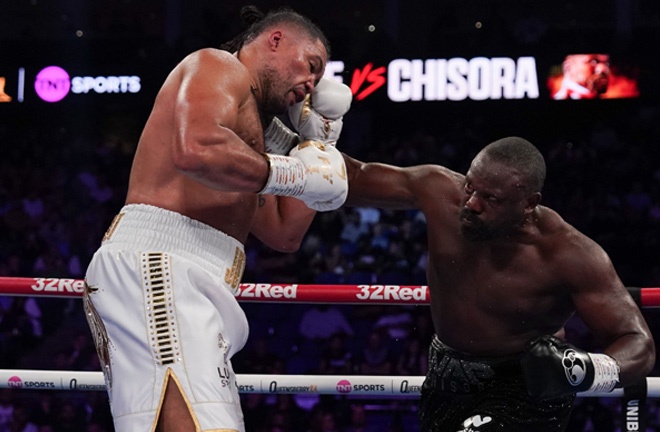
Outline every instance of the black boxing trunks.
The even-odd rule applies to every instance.
[[[455,350],[445,345],[435,335],[429,351],[429,369],[422,387],[419,413],[420,423],[420,432],[490,432],[494,431],[509,432],[559,432],[565,430],[571,412],[574,396],[563,397],[549,400],[534,400],[528,396],[520,364],[521,355],[502,357],[475,357]]]

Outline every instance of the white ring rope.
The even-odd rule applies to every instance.
[[[288,375],[237,374],[237,383],[240,393],[287,394],[316,394],[378,396],[389,397],[396,396],[419,397],[424,376],[396,376]],[[81,371],[27,370],[0,370],[0,388],[29,389],[105,391],[106,387],[102,372]],[[647,377],[647,397],[660,397],[660,378]],[[578,397],[620,397],[624,395],[623,389],[619,388],[609,393],[581,392]]]

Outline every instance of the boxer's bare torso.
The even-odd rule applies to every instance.
[[[562,219],[554,210],[532,203],[528,209],[525,200],[516,195],[516,175],[500,166],[481,164],[479,170],[472,168],[466,176],[436,165],[401,168],[376,163],[366,164],[346,156],[349,179],[349,205],[398,209],[415,208],[423,211],[427,225],[428,258],[427,281],[431,296],[431,309],[436,333],[449,347],[477,356],[503,356],[522,352],[529,341],[540,335],[563,334],[566,321],[577,311],[596,339],[617,355],[618,360],[632,357],[625,341],[629,337],[642,347],[649,329],[616,272],[609,258],[602,248]],[[474,238],[464,233],[482,223],[503,227],[504,231],[487,238]],[[479,213],[461,218],[467,207]]]
[[[451,348],[480,356],[503,355],[520,352],[524,349],[526,342],[542,334],[552,334],[561,330],[564,323],[574,312],[569,284],[555,266],[555,254],[559,253],[562,242],[569,241],[569,230],[561,225],[558,215],[545,207],[537,208],[533,225],[512,237],[476,243],[457,234],[460,230],[459,212],[460,196],[457,190],[455,203],[442,209],[428,200],[424,200],[428,223],[429,261],[427,276],[432,302],[432,311],[437,336]]]
[[[201,180],[180,169],[177,159],[188,144],[181,141],[201,138],[205,140],[197,148],[207,160],[225,158],[224,164],[237,164],[236,174],[240,174],[240,146],[231,144],[232,133],[258,152],[263,152],[263,130],[248,72],[233,55],[219,50],[206,50],[187,58],[172,71],[158,94],[154,108],[146,124],[138,145],[131,173],[126,203],[138,203],[149,204],[177,212],[210,225],[243,242],[249,233],[257,206],[257,195],[253,192],[245,193],[222,190],[223,185]],[[206,102],[191,104],[181,98],[196,98],[199,91],[205,91]],[[192,105],[198,110],[208,110],[205,114],[187,109]],[[197,128],[199,132],[189,133],[187,129]]]

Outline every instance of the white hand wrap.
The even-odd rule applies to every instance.
[[[345,202],[348,191],[348,184],[344,159],[340,152],[334,146],[324,146],[321,142],[305,141],[291,150],[290,157],[265,154],[270,166],[269,176],[265,186],[259,193],[275,195],[296,197],[304,202],[309,208],[319,211],[326,211],[338,209]]]
[[[588,391],[597,392],[611,392],[619,382],[619,376],[620,368],[613,358],[604,354],[587,353],[592,360],[594,368],[594,380]]]
[[[285,196],[290,196],[297,197],[304,191],[306,181],[305,166],[299,159],[279,155],[269,154],[263,154],[269,163],[269,175],[265,187],[258,193]]]
[[[287,155],[292,148],[300,142],[300,137],[292,131],[276,117],[275,117],[264,132],[265,153],[279,155]]]
[[[294,127],[305,140],[316,140],[331,145],[335,145],[340,135],[343,124],[342,116],[349,110],[352,99],[352,93],[349,87],[335,79],[323,77],[315,87],[311,94],[307,94],[303,101],[292,106],[289,110],[289,117]]]

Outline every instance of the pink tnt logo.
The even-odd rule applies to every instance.
[[[71,85],[70,77],[65,70],[57,66],[50,66],[43,69],[37,74],[34,85],[35,90],[40,98],[47,102],[57,102],[61,100],[69,93]]]
[[[20,377],[17,376],[13,376],[9,378],[8,382],[8,386],[14,388],[19,388],[23,387],[23,383]]]
[[[351,383],[347,380],[343,379],[338,382],[336,386],[336,390],[340,393],[346,394],[351,392],[352,387]]]

